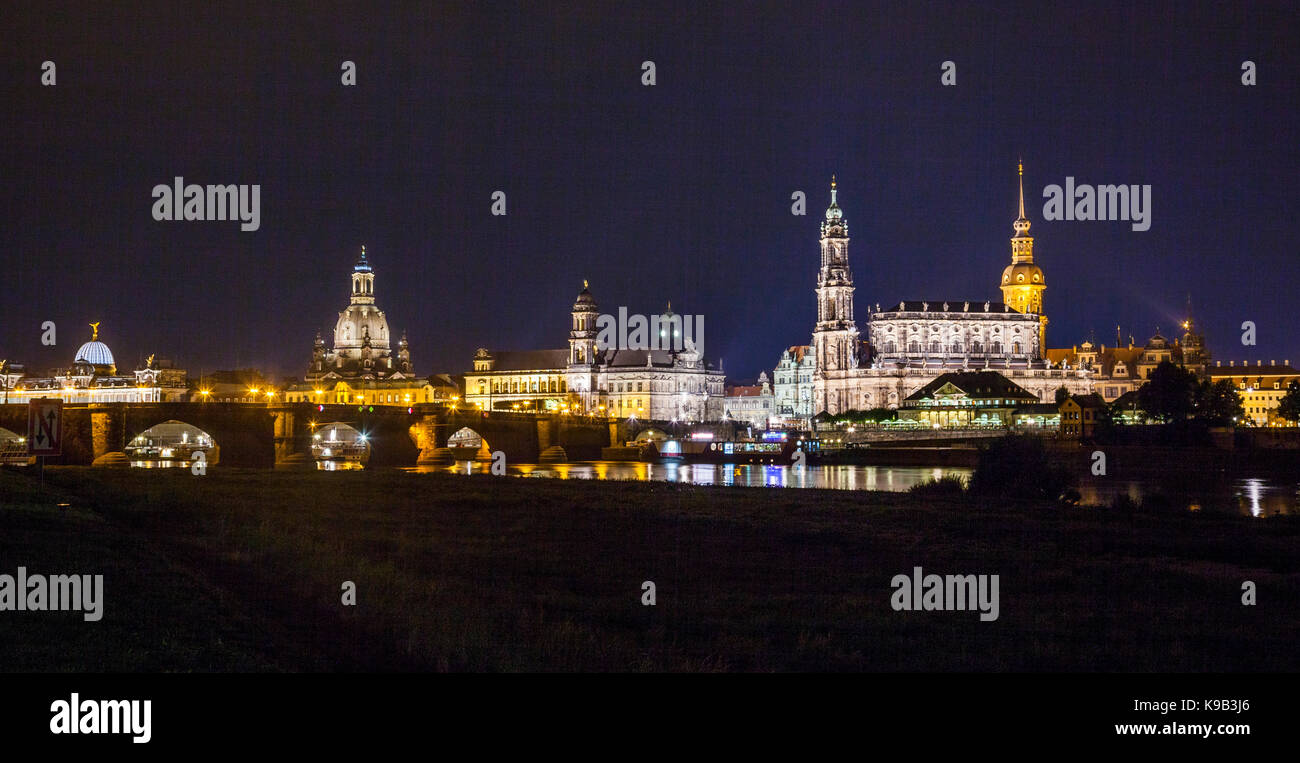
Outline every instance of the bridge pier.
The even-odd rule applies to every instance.
[[[274,443],[274,465],[276,469],[301,469],[314,470],[316,465],[310,449],[311,445],[311,434],[305,424],[292,408],[271,409],[274,417],[273,431]]]
[[[92,465],[99,467],[128,467],[130,463],[124,451],[125,433],[124,409],[120,407],[107,408],[91,405],[90,410],[91,449]]]
[[[539,457],[539,462],[546,463],[564,462],[568,460],[566,450],[558,444],[559,424],[558,419],[555,415],[537,419],[536,425]]]
[[[447,445],[446,423],[436,414],[423,415],[418,423],[413,427],[416,431],[416,445],[419,450],[417,465],[448,465],[454,463],[454,454]]]

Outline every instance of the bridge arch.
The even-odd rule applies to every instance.
[[[123,447],[123,451],[132,466],[150,468],[171,468],[186,467],[199,458],[196,454],[202,453],[202,459],[212,466],[220,461],[220,448],[214,437],[208,432],[192,424],[175,419],[169,419],[152,425],[129,438]]]
[[[312,433],[311,449],[312,457],[318,467],[327,470],[335,470],[341,467],[354,466],[364,466],[369,460],[371,452],[371,444],[367,435],[349,423],[341,421],[311,425]]]

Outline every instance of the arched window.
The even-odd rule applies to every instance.
[[[991,350],[990,350],[992,354],[1001,354],[1002,350],[1001,342],[995,340],[991,345]]]
[[[919,343],[915,341],[910,341],[908,344],[908,353],[919,353]]]
[[[1021,345],[1018,341],[1013,343],[1012,348],[1012,354],[1021,354]]]
[[[977,354],[982,352],[982,343],[978,340],[973,340],[971,348],[972,353],[976,353]]]
[[[936,341],[931,341],[930,348],[930,352],[936,354],[942,353],[940,342]]]

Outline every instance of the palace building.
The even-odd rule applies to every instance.
[[[396,354],[392,350],[391,335],[384,311],[378,308],[375,299],[375,274],[364,247],[350,274],[350,303],[344,310],[339,312],[334,331],[332,348],[328,348],[318,331],[312,351],[312,360],[303,382],[287,386],[283,391],[285,402],[311,402],[325,404],[411,405],[415,403],[437,402],[450,398],[444,385],[435,385],[415,375],[405,334],[398,341]]]
[[[836,182],[832,179],[831,202],[821,226],[821,263],[817,281],[817,319],[812,336],[812,352],[815,356],[812,408],[833,414],[856,409],[899,408],[911,395],[949,371],[997,371],[1041,401],[1053,401],[1056,389],[1063,386],[1076,395],[1094,391],[1089,369],[1053,365],[1044,356],[1047,319],[1044,309],[1045,274],[1036,263],[1023,201],[1023,164],[1021,168],[1019,217],[1014,221],[1010,264],[1003,270],[999,285],[1002,301],[970,300],[905,300],[868,310],[866,339],[861,338],[854,316],[854,281],[848,258],[848,223],[838,203]]]
[[[551,410],[619,417],[633,417],[660,420],[701,421],[721,419],[723,413],[724,375],[705,361],[689,343],[681,350],[638,350],[601,348],[597,342],[598,306],[585,283],[571,310],[568,349],[517,351],[491,351],[480,347],[473,360],[473,370],[465,375],[465,401],[486,410]],[[666,323],[672,321],[671,311],[662,317]]]
[[[106,344],[98,339],[99,324],[91,323],[92,339],[81,345],[75,355],[71,366],[52,370],[44,377],[32,377],[8,367],[0,375],[0,383],[4,388],[0,393],[6,403],[23,403],[36,398],[56,398],[68,403],[135,403],[184,402],[188,396],[186,371],[172,368],[170,362],[150,355],[142,365],[129,374],[119,374],[112,352]]]

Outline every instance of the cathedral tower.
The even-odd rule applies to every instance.
[[[575,301],[571,313],[571,329],[569,337],[570,352],[569,365],[584,365],[589,366],[595,362],[597,333],[596,324],[598,314],[597,305],[588,288],[588,282],[584,280],[584,288]]]
[[[1039,349],[1047,347],[1045,337],[1048,320],[1043,310],[1043,293],[1046,287],[1044,273],[1033,261],[1033,238],[1027,234],[1031,225],[1025,214],[1023,187],[1023,161],[1019,165],[1019,217],[1012,223],[1016,234],[1011,238],[1012,262],[1003,272],[1000,286],[1004,302],[1018,312],[1039,315]]]
[[[818,318],[813,334],[818,371],[856,369],[858,362],[858,333],[853,315],[853,280],[847,256],[849,239],[847,232],[848,225],[837,203],[836,183],[833,176],[831,187],[831,202],[821,226],[821,262],[817,283]]]

